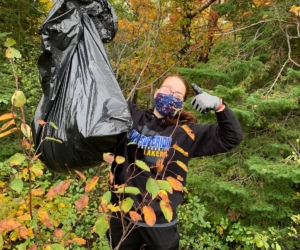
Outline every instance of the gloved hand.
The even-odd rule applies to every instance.
[[[191,103],[196,110],[203,114],[207,113],[208,111],[212,110],[216,111],[222,104],[222,99],[219,98],[215,96],[213,96],[207,93],[202,91],[199,86],[195,85],[197,84],[192,83],[191,85],[193,89],[197,95],[195,96],[191,102]]]

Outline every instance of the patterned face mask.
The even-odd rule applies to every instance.
[[[171,94],[167,95],[168,94],[158,93],[155,98],[155,107],[158,112],[163,116],[173,116],[175,112],[177,109],[181,109],[183,105],[183,101],[180,99],[175,97]]]

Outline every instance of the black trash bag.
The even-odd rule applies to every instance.
[[[81,6],[75,1],[69,1],[57,0],[40,28],[40,32],[42,36],[42,51],[39,57],[38,64],[43,95],[37,107],[32,124],[33,137],[36,149],[42,154],[41,159],[51,171],[66,173],[75,170],[84,170],[98,165],[103,161],[103,152],[111,152],[124,139],[132,124],[130,114],[127,108],[127,103],[121,91],[100,38],[102,33],[105,41],[108,41],[108,33],[112,34],[110,40],[116,34],[112,31],[99,33],[87,12],[87,6]],[[108,13],[101,12],[102,17],[106,15],[110,16],[104,20],[110,20],[114,23],[116,19],[111,14],[112,7],[106,2],[101,1],[109,6]],[[111,23],[102,25],[101,31],[108,27],[117,27]],[[48,123],[43,127],[38,118]],[[52,139],[60,139],[62,143],[58,142]],[[50,122],[54,123],[58,129],[51,125]],[[46,136],[51,138],[45,140]]]

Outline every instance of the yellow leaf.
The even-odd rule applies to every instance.
[[[94,176],[91,180],[86,186],[85,188],[85,192],[89,192],[90,191],[94,188],[97,183],[99,178],[98,176]]]
[[[116,156],[115,160],[117,164],[121,164],[124,163],[125,159],[124,157],[120,156]]]
[[[120,207],[117,205],[115,206],[111,204],[110,204],[108,205],[107,206],[107,207],[110,211],[115,212],[116,212],[120,211]]]
[[[150,206],[144,206],[142,209],[143,215],[144,213],[144,218],[147,225],[152,226],[155,224],[156,220],[156,216],[154,211],[152,207]]]
[[[172,208],[169,203],[170,202],[164,201],[166,200],[161,200],[160,203],[160,207],[164,215],[165,219],[169,222],[172,220],[173,216],[173,212]]]
[[[182,162],[177,160],[176,162],[184,171],[188,172],[188,168],[187,168],[186,164],[185,164]]]
[[[22,123],[21,126],[21,130],[24,136],[28,138],[29,139],[31,139],[32,135],[32,132],[30,126],[24,123]]]
[[[31,192],[32,196],[42,196],[44,194],[45,190],[41,189],[32,189]]]
[[[0,134],[0,138],[1,138],[14,132],[18,130],[18,128],[13,128],[5,132]]]
[[[174,178],[169,176],[169,177],[166,178],[166,179],[170,184],[174,190],[178,191],[182,191],[182,183],[177,180]]]
[[[188,157],[188,152],[186,152],[176,144],[174,144],[173,147],[174,149],[181,153],[185,156]]]
[[[10,120],[10,121],[6,123],[0,128],[0,132],[4,131],[6,129],[12,125],[16,124],[15,123],[15,121],[14,120]]]
[[[26,98],[23,92],[19,90],[16,90],[13,95],[11,99],[12,105],[16,107],[22,107],[26,102]]]
[[[19,220],[27,221],[31,220],[31,218],[30,214],[26,214],[22,215],[16,218]]]
[[[181,126],[190,137],[193,141],[195,139],[195,135],[191,129],[186,125],[182,125],[184,126]]]
[[[0,121],[2,121],[14,118],[16,117],[16,115],[12,113],[7,113],[0,116]]]

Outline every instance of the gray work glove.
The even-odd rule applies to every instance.
[[[208,111],[212,110],[216,111],[220,106],[222,103],[222,99],[219,98],[215,96],[213,96],[207,93],[202,91],[198,85],[197,87],[197,85],[193,83],[191,84],[193,89],[197,95],[195,96],[191,102],[191,103],[196,110],[203,114],[207,113]]]

